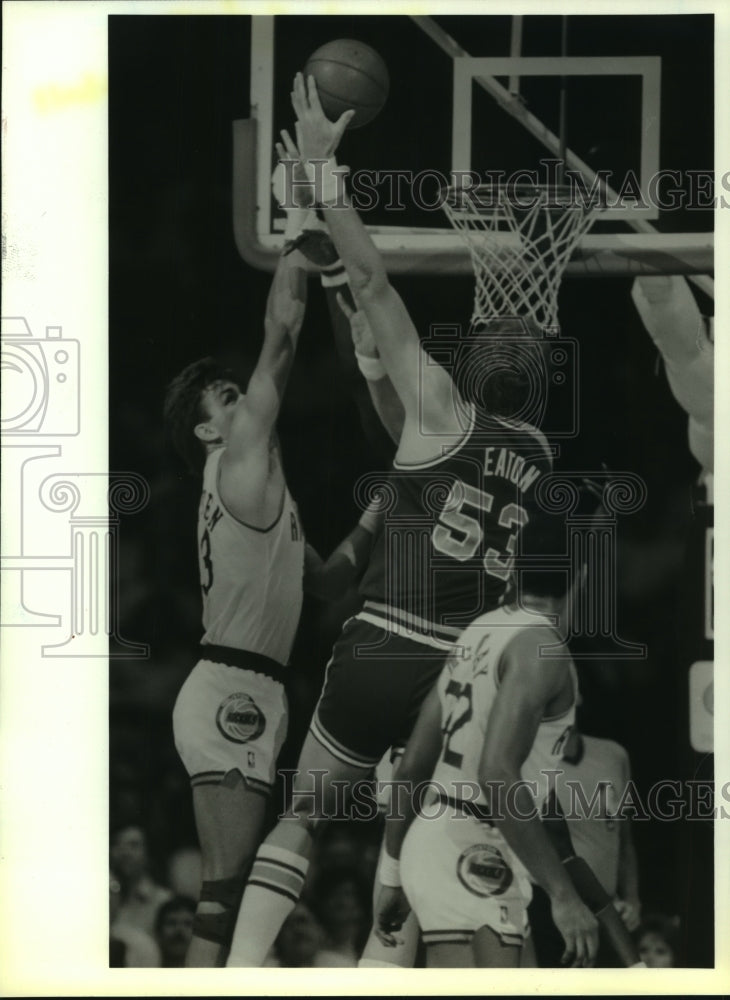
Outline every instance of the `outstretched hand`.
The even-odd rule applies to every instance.
[[[274,173],[272,184],[275,196],[280,204],[305,208],[310,207],[314,202],[314,191],[305,170],[297,147],[285,129],[280,132],[282,141],[274,143],[279,163]],[[284,168],[284,162],[294,161],[293,167]]]
[[[297,73],[294,80],[293,90],[291,94],[292,104],[297,117],[296,130],[297,144],[303,159],[327,159],[333,155],[348,124],[355,114],[355,110],[345,111],[336,122],[331,122],[325,115],[321,106],[314,77],[309,75],[306,84],[302,73]]]

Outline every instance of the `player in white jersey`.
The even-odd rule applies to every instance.
[[[367,557],[374,525],[367,515],[325,563],[305,541],[297,509],[286,484],[274,427],[304,314],[306,291],[305,261],[297,250],[280,258],[267,303],[262,351],[244,394],[233,376],[209,357],[190,365],[170,384],[165,405],[166,422],[177,447],[193,470],[202,471],[203,485],[198,518],[198,546],[204,630],[199,660],[179,693],[172,718],[176,746],[192,780],[194,808],[202,855],[202,889],[186,964],[198,966],[224,965],[247,871],[263,832],[267,795],[274,781],[277,758],[287,731],[286,670],[299,619],[303,585],[318,596],[334,596],[353,580]]]
[[[397,779],[405,785],[386,821],[386,847],[376,919],[384,943],[392,942],[411,906],[416,913],[427,948],[427,964],[432,967],[519,966],[521,946],[528,931],[526,908],[531,896],[530,875],[549,893],[555,923],[566,941],[565,961],[577,965],[592,965],[597,951],[597,922],[578,894],[540,820],[539,811],[548,794],[550,772],[560,767],[563,744],[575,719],[576,684],[574,665],[558,630],[567,606],[564,574],[541,570],[520,572],[519,601],[477,618],[462,634],[437,683],[425,702],[404,756]],[[546,522],[531,522],[522,533],[523,552],[556,554],[560,548],[545,539],[552,533]]]

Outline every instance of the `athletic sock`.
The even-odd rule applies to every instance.
[[[309,863],[304,857],[285,848],[271,846],[264,842],[259,849],[245,890],[234,931],[231,947],[227,963],[227,967],[261,967],[285,920],[298,901],[304,885]]]

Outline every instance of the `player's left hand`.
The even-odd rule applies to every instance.
[[[286,129],[280,131],[281,141],[274,144],[279,162],[272,178],[272,187],[274,195],[280,205],[295,206],[308,209],[314,202],[314,191],[305,170],[297,147],[291,138]],[[286,171],[283,165],[285,161],[294,161],[293,167]]]
[[[401,929],[410,912],[411,908],[402,888],[381,886],[376,906],[374,925],[376,936],[387,947],[394,947],[400,942],[395,933]]]
[[[329,121],[322,110],[314,77],[309,76],[306,84],[302,72],[295,76],[293,90],[291,95],[292,103],[297,118],[296,133],[298,147],[304,159],[327,159],[333,155],[348,124],[356,111],[352,109],[344,112],[335,123]]]
[[[628,931],[632,932],[636,930],[640,923],[640,905],[637,899],[632,901],[627,900],[615,899],[614,906],[622,920]]]
[[[353,309],[342,294],[338,291],[336,298],[340,308],[350,322],[351,334],[356,353],[362,356],[372,358],[379,358],[379,353],[372,332],[364,312]]]

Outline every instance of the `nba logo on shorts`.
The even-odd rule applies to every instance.
[[[263,714],[250,696],[244,693],[234,693],[227,697],[218,708],[216,716],[216,723],[219,730],[226,739],[238,743],[245,743],[257,738],[263,733],[266,723]]]
[[[460,881],[469,892],[484,897],[502,895],[512,883],[513,874],[501,853],[496,847],[484,844],[476,844],[463,851],[457,862],[457,874]]]

